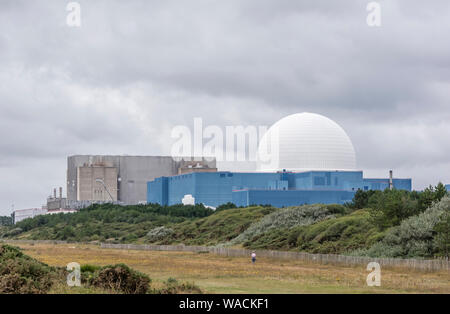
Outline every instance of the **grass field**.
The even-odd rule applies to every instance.
[[[53,266],[65,266],[70,262],[77,262],[83,264],[105,265],[109,264],[124,263],[149,275],[156,286],[171,277],[184,281],[194,282],[206,293],[450,293],[450,274],[446,272],[425,273],[402,269],[382,269],[381,278],[381,287],[369,287],[365,284],[368,273],[364,267],[348,267],[308,263],[301,261],[291,261],[259,258],[254,266],[250,264],[249,258],[235,257],[224,257],[205,253],[146,251],[103,249],[93,245],[63,244],[56,245],[50,244],[14,244],[24,249],[25,253],[43,262]]]

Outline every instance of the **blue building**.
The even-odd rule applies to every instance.
[[[351,200],[358,189],[365,190],[383,190],[389,187],[389,179],[369,179],[363,178],[363,171],[308,171],[304,172],[197,172],[169,177],[161,177],[147,183],[147,202],[164,205],[170,205],[179,204],[185,195],[189,194],[194,197],[196,203],[215,207],[228,202],[232,202],[239,206],[248,206],[254,204],[268,204],[278,207],[317,203],[329,204],[334,203],[342,204]],[[393,188],[411,191],[411,179],[392,179]]]
[[[448,192],[449,190],[450,192],[450,184],[449,184],[445,185],[445,186]]]

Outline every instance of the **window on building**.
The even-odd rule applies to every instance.
[[[314,177],[314,185],[325,185],[325,178],[323,177]]]

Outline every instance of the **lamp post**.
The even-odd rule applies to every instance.
[[[113,202],[114,202],[114,198],[113,198],[106,185],[102,179],[98,179],[94,180],[98,183],[101,183],[107,192]]]

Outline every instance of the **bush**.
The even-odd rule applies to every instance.
[[[149,241],[153,242],[161,240],[166,238],[172,235],[175,232],[171,229],[163,226],[159,227],[157,227],[149,231],[146,236]]]
[[[307,251],[312,253],[335,254],[341,254],[350,251],[369,246],[380,240],[385,233],[379,231],[371,222],[369,213],[365,210],[357,210],[351,214],[334,219],[330,219],[307,226],[295,228],[290,237],[290,241],[291,245],[296,245],[299,250]],[[297,235],[296,243],[294,243],[294,236]]]
[[[188,282],[180,283],[175,279],[173,278],[168,278],[168,280],[164,282],[164,287],[151,291],[155,294],[171,294],[192,293],[197,294],[202,293],[202,290],[197,286],[193,283]]]
[[[124,264],[118,264],[112,265],[105,266],[96,271],[90,280],[90,284],[96,287],[104,289],[122,292],[128,294],[144,294],[149,291],[151,279],[146,275],[130,268]]]
[[[369,203],[369,198],[376,192],[373,190],[364,191],[360,189],[358,189],[353,198],[352,202],[346,205],[351,208],[354,209],[362,209],[367,208]]]
[[[95,272],[102,268],[99,266],[87,264],[85,264],[80,266],[81,276],[81,280],[82,284],[89,284],[90,281],[94,278]]]
[[[264,217],[259,221],[254,223],[247,229],[237,237],[230,241],[230,244],[234,244],[243,243],[272,229],[279,228],[291,229],[291,228],[304,225],[309,225],[328,218],[335,217],[331,211],[335,211],[336,207],[329,207],[319,204],[314,205],[306,205],[295,207],[280,209]]]
[[[358,255],[374,257],[401,257],[405,258],[424,257],[431,257],[437,253],[437,250],[434,238],[436,235],[435,227],[440,223],[442,218],[450,209],[450,197],[445,197],[439,202],[434,204],[424,212],[416,216],[411,217],[405,220],[398,226],[390,229],[386,234],[382,241],[375,244],[368,249],[352,252],[352,255]]]
[[[238,207],[234,204],[235,203],[229,202],[225,204],[223,204],[217,207],[215,211],[217,212],[220,211],[230,209],[236,208]]]
[[[410,192],[401,190],[390,190],[386,189],[385,191],[375,191],[369,198],[368,205],[371,209],[371,214],[373,222],[382,230],[386,229],[390,227],[399,225],[401,221],[409,217],[420,213],[420,209],[418,205],[418,201],[413,199]]]
[[[164,244],[175,243],[183,243],[186,245],[216,245],[227,242],[236,237],[247,229],[253,223],[259,220],[266,215],[278,210],[272,207],[249,207],[247,208],[238,208],[219,211],[208,217],[183,222],[183,223],[171,225],[175,233],[168,241],[164,241]]]
[[[13,223],[12,217],[10,216],[0,216],[0,226],[11,226]]]
[[[4,234],[2,235],[5,237],[10,237],[15,236],[23,232],[23,229],[21,228],[14,228],[8,231]]]
[[[444,215],[442,215],[440,222],[435,226],[434,230],[436,233],[434,240],[434,245],[436,249],[436,255],[445,257],[450,258],[450,211],[448,207]]]
[[[54,281],[58,276],[57,270],[22,253],[18,248],[7,245],[2,245],[0,248],[0,293],[23,294],[40,294],[48,292]]]

